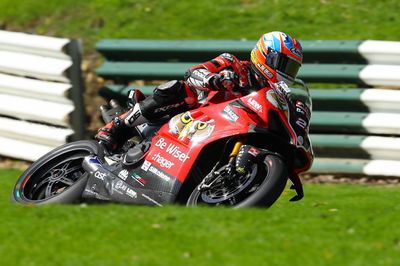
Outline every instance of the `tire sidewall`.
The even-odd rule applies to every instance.
[[[283,191],[286,185],[288,178],[288,172],[286,164],[278,156],[272,155],[268,155],[265,159],[262,164],[258,165],[261,167],[265,167],[267,174],[262,182],[256,191],[247,198],[239,203],[240,204],[234,206],[234,208],[257,207],[269,207],[279,198]]]
[[[103,154],[103,150],[97,142],[92,140],[83,140],[65,144],[53,150],[46,154],[41,157],[25,170],[23,174],[20,176],[15,185],[11,197],[11,201],[19,203],[41,205],[55,203],[71,203],[80,198],[86,184],[88,176],[85,174],[76,182],[61,193],[48,199],[42,200],[29,200],[24,197],[15,197],[18,190],[21,194],[22,186],[26,179],[40,168],[45,165],[48,161],[67,153],[75,151],[81,151],[85,150],[92,154],[95,154],[102,158]]]

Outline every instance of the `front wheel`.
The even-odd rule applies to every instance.
[[[229,167],[226,165],[217,170],[218,175],[215,182],[208,188],[200,190],[198,185],[194,190],[187,201],[187,206],[208,205],[214,206],[223,205],[231,206],[235,208],[256,207],[269,207],[279,198],[285,187],[288,177],[288,173],[286,165],[278,156],[272,155],[268,155],[262,163],[254,164],[250,171],[246,174],[241,175],[237,174],[232,175],[229,171]]]
[[[84,140],[70,143],[61,146],[41,157],[28,168],[21,176],[18,180],[13,190],[11,197],[11,201],[24,204],[33,204],[40,205],[52,203],[71,203],[80,199],[87,181],[87,174],[82,167],[82,162],[84,157],[90,154],[102,155],[102,149],[98,143],[94,141],[88,141]]]

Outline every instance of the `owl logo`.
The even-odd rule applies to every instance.
[[[178,140],[186,140],[196,142],[202,141],[211,135],[215,127],[216,126],[211,124],[215,122],[215,119],[211,119],[206,116],[198,120],[194,119],[190,111],[185,113],[181,114],[174,117],[170,120],[169,125],[170,130],[172,134],[178,135]]]

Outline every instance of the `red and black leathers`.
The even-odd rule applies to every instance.
[[[240,91],[252,87],[260,87],[256,79],[251,72],[250,62],[238,60],[235,56],[227,53],[224,53],[219,56],[202,64],[193,67],[186,71],[184,75],[184,80],[178,81],[174,80],[158,86],[154,90],[153,94],[140,102],[136,106],[120,117],[118,122],[112,121],[98,131],[96,138],[103,141],[109,147],[113,149],[117,147],[131,136],[126,134],[133,132],[127,129],[149,121],[155,120],[167,116],[171,117],[178,113],[193,109],[199,106],[199,98],[204,98],[201,94],[211,90],[219,90],[223,89]]]

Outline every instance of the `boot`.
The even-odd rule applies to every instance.
[[[101,128],[99,130],[95,137],[95,138],[103,143],[110,151],[114,151],[121,147],[126,141],[134,135],[134,127],[147,122],[148,120],[143,116],[140,108],[138,102],[129,111],[116,118]]]

